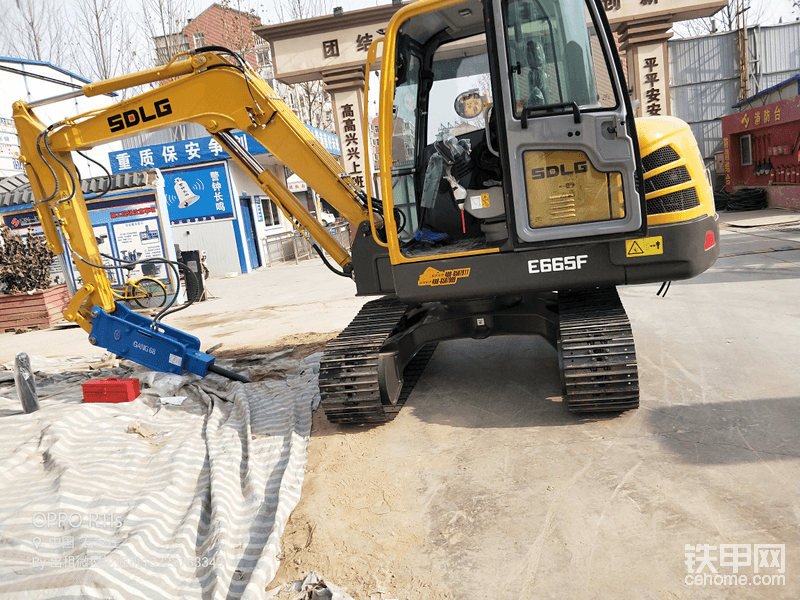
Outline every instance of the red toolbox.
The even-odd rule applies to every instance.
[[[84,402],[118,403],[131,401],[140,395],[140,383],[138,379],[130,379],[108,378],[109,379],[92,380],[82,384]]]

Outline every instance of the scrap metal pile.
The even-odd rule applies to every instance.
[[[54,256],[43,238],[28,235],[25,239],[11,231],[8,227],[0,226],[0,238],[2,242],[0,246],[0,293],[9,294],[18,294],[38,290],[47,289],[50,285],[50,270]]]

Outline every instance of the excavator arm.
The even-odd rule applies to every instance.
[[[199,340],[137,314],[115,303],[94,235],[71,153],[140,133],[192,121],[204,127],[225,150],[287,216],[298,230],[321,246],[349,276],[352,272],[352,258],[269,170],[262,167],[232,135],[232,130],[241,130],[252,136],[310,185],[355,226],[369,220],[370,203],[360,188],[269,86],[254,73],[237,55],[223,48],[213,47],[177,56],[168,65],[121,77],[86,85],[79,91],[31,103],[15,102],[14,116],[20,140],[21,154],[36,200],[35,207],[50,249],[57,253],[70,252],[85,284],[72,299],[64,315],[90,333],[89,341],[154,369],[169,372],[189,371],[204,376],[213,365],[213,358],[199,351]],[[36,117],[35,107],[80,95],[93,96],[166,80],[171,81],[117,104],[46,126]]]

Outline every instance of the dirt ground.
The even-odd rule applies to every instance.
[[[291,516],[281,541],[282,555],[281,566],[269,589],[299,580],[311,571],[316,571],[357,599],[426,598],[433,600],[454,598],[423,556],[436,547],[420,534],[420,523],[409,519],[407,507],[430,502],[430,495],[420,496],[419,489],[398,486],[393,480],[397,478],[396,464],[380,465],[374,458],[385,445],[385,427],[407,428],[402,419],[383,427],[343,427],[329,423],[320,410],[314,414],[306,474],[301,501]],[[268,354],[289,351],[291,357],[299,358],[323,351],[325,344],[337,334],[310,333],[286,336],[273,345],[260,351]],[[228,350],[221,348],[213,353],[220,359],[245,359],[252,355],[253,349],[239,348]],[[406,507],[402,512],[395,509],[401,506]],[[444,539],[449,532],[443,531],[441,535]]]
[[[798,236],[768,231],[737,235],[724,231],[724,256],[710,272],[691,282],[676,282],[666,299],[657,299],[647,285],[621,292],[635,330],[642,388],[640,409],[611,417],[575,418],[561,403],[555,351],[540,339],[502,338],[441,343],[405,408],[393,422],[378,427],[348,428],[329,424],[320,411],[315,415],[303,492],[282,539],[283,564],[269,589],[315,570],[357,599],[536,598],[795,598],[800,590],[796,575],[800,555],[796,537],[800,448],[793,433],[800,378],[796,369]],[[777,543],[786,547],[786,584],[760,588],[687,585],[686,544]],[[769,300],[771,311],[752,312],[757,299]]]
[[[442,531],[438,541],[421,534],[429,528],[423,511],[415,512],[414,507],[422,508],[432,498],[422,481],[418,488],[396,485],[400,462],[387,464],[380,457],[379,448],[386,444],[384,428],[343,428],[329,424],[318,411],[315,415],[302,499],[292,515],[282,538],[283,561],[277,575],[270,587],[300,579],[309,571],[317,571],[357,599],[424,598],[435,600],[454,598],[426,558],[447,533]]]
[[[264,348],[263,352],[269,354],[279,352],[289,351],[292,358],[303,358],[323,351],[327,343],[336,336],[339,332],[318,333],[313,332],[302,334],[294,334],[280,338],[276,343]],[[253,356],[253,348],[243,348],[239,347],[228,349],[223,346],[211,353],[219,359],[239,359]]]

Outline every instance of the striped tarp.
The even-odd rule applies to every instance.
[[[214,376],[202,380],[137,370],[145,392],[135,401],[122,404],[83,404],[79,383],[89,376],[72,374],[48,379],[38,389],[42,410],[28,415],[18,414],[20,403],[6,385],[0,395],[0,599],[215,599],[262,598],[279,565],[280,535],[301,493],[313,404],[318,398],[315,361],[298,362],[280,379],[250,384],[230,383]],[[164,405],[158,397],[188,396],[181,406]]]

